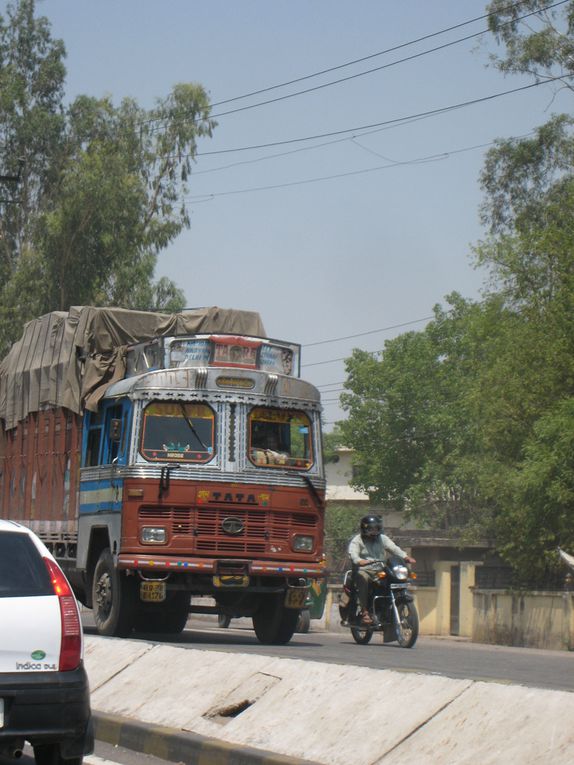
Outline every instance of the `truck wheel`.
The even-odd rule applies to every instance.
[[[299,615],[299,610],[286,608],[283,604],[284,593],[279,596],[268,596],[263,598],[260,606],[253,616],[253,624],[256,635],[259,641],[264,644],[278,645],[288,643],[295,632]]]
[[[308,633],[310,628],[310,612],[307,608],[300,611],[299,616],[296,627],[296,631],[299,633]]]
[[[190,593],[178,591],[171,594],[164,603],[149,606],[141,605],[137,608],[134,620],[135,629],[139,632],[153,634],[180,634],[186,625],[189,614],[190,602]]]
[[[219,615],[218,613],[218,626],[221,628],[227,628],[230,626],[231,618],[229,615],[220,613]]]
[[[93,613],[97,631],[100,635],[122,637],[128,636],[133,627],[136,598],[135,581],[130,579],[124,574],[115,568],[110,550],[106,548],[101,553],[94,571],[92,590]]]

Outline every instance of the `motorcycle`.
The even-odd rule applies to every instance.
[[[373,561],[380,569],[369,587],[368,609],[372,619],[372,624],[363,623],[355,583],[354,570],[347,571],[344,578],[342,594],[339,605],[342,626],[349,627],[356,644],[368,644],[375,632],[382,632],[384,643],[397,641],[402,648],[412,648],[417,641],[419,629],[419,620],[413,596],[409,591],[409,579],[417,578],[400,559],[392,559],[388,561]]]

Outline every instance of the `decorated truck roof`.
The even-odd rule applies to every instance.
[[[280,341],[268,340],[259,313],[215,307],[199,308],[172,314],[130,310],[118,308],[73,307],[67,312],[50,312],[26,324],[23,334],[0,364],[0,416],[6,430],[13,428],[30,413],[49,407],[64,407],[78,414],[87,409],[94,411],[109,385],[127,377],[155,370],[186,366],[220,366],[262,369],[271,373],[299,376],[300,346]]]

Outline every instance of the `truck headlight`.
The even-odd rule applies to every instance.
[[[314,545],[314,537],[306,535],[295,535],[292,542],[292,547],[294,551],[299,552],[312,552]]]
[[[140,540],[142,544],[166,544],[167,540],[167,532],[165,527],[142,527],[140,534]]]

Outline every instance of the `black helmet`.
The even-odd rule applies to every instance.
[[[376,537],[380,535],[383,529],[382,520],[379,516],[373,515],[366,515],[361,518],[360,525],[360,529],[361,535],[371,537]]]

